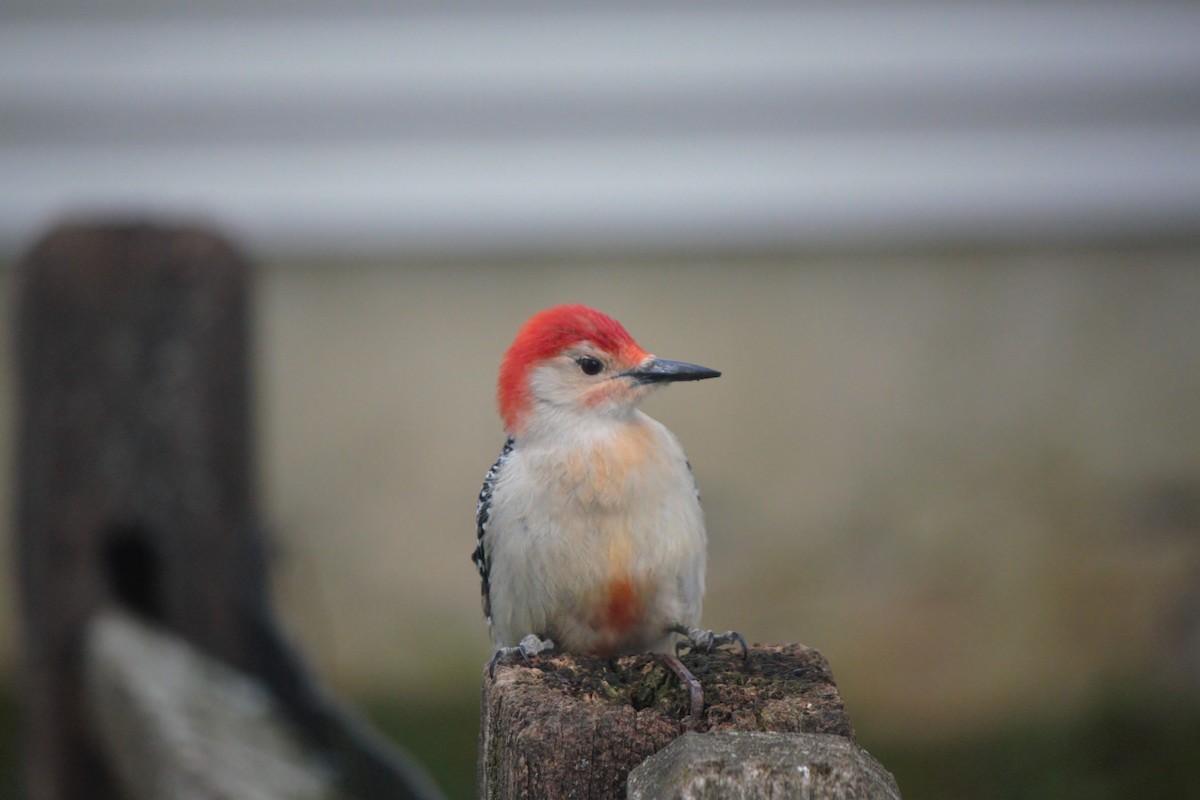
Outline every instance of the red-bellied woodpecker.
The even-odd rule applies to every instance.
[[[508,437],[501,454],[486,475],[477,506],[478,545],[473,557],[482,578],[483,604],[495,647],[491,667],[503,656],[528,657],[549,649],[606,657],[649,651],[659,653],[690,688],[694,715],[700,712],[699,684],[676,658],[676,645],[708,650],[719,644],[746,643],[734,631],[718,635],[698,627],[705,581],[706,535],[696,485],[682,446],[669,430],[637,409],[639,401],[667,382],[717,378],[720,372],[697,365],[657,358],[643,350],[617,321],[584,305],[564,305],[536,313],[521,328],[501,363],[497,399]]]

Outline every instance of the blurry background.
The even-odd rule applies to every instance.
[[[479,669],[489,650],[471,553],[475,494],[503,439],[492,401],[495,367],[521,320],[548,304],[585,301],[618,317],[648,350],[722,369],[721,381],[670,389],[646,405],[684,441],[701,486],[712,537],[706,623],[760,641],[802,641],[828,656],[862,743],[891,769],[908,797],[1177,796],[1198,790],[1190,760],[1200,742],[1200,10],[1195,4],[713,4],[365,3],[163,2],[48,0],[0,10],[0,301],[11,314],[11,265],[44,227],[66,214],[102,211],[206,218],[243,244],[258,263],[256,350],[263,508],[276,545],[276,594],[283,617],[322,675],[418,752],[456,797],[473,792]],[[12,592],[0,592],[0,793],[13,765],[12,678],[17,656]],[[0,325],[0,538],[11,530],[11,325]]]

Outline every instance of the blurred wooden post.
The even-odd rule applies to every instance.
[[[484,675],[479,775],[481,799],[500,800],[576,797],[597,800],[625,797],[630,772],[688,731],[701,731],[701,745],[710,744],[708,733],[767,732],[783,735],[815,735],[845,743],[844,752],[861,755],[861,760],[836,762],[867,785],[879,787],[875,794],[839,795],[846,783],[826,784],[830,791],[810,795],[813,800],[847,796],[899,798],[890,775],[854,743],[854,733],[825,659],[817,651],[797,645],[758,646],[752,649],[748,663],[727,652],[684,657],[705,690],[705,714],[698,726],[689,718],[687,696],[676,679],[651,656],[631,656],[612,662],[566,656],[538,657],[531,668],[520,664],[497,666],[494,680]],[[685,760],[693,750],[674,745],[660,757],[669,761],[644,777],[638,798],[690,796],[680,775],[690,770],[675,770],[671,752],[682,752]],[[742,775],[727,786],[737,786],[737,797],[769,797],[762,770],[743,767],[768,763],[762,749],[749,748],[731,770]],[[837,748],[816,749],[809,738],[791,742],[795,754],[805,747],[829,764]],[[861,772],[866,763],[879,767],[871,776]],[[720,752],[727,758],[736,748],[726,744]]]
[[[309,743],[329,752],[360,797],[429,796],[412,788],[397,765],[371,735],[359,736],[279,635],[269,608],[263,538],[256,518],[249,381],[249,267],[222,238],[201,229],[144,224],[82,225],[60,226],[35,245],[18,270],[19,434],[17,464],[17,554],[24,651],[24,774],[30,800],[107,800],[118,793],[85,718],[82,655],[86,628],[99,608],[114,602],[268,687]]]

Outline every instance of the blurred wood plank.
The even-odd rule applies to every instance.
[[[336,770],[304,742],[267,686],[208,656],[181,640],[137,620],[126,612],[110,611],[95,615],[86,630],[84,646],[85,688],[89,715],[125,800],[207,800],[214,798],[277,800],[346,800],[335,784]]]

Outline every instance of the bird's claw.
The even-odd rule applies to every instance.
[[[710,630],[698,628],[687,628],[682,626],[672,629],[687,639],[676,641],[676,655],[684,648],[707,653],[718,647],[735,644],[740,646],[743,651],[742,657],[744,662],[748,657],[748,647],[742,635],[735,631],[727,631],[718,635]]]
[[[489,663],[489,678],[494,678],[494,672],[497,662],[504,658],[519,655],[527,666],[531,666],[530,657],[555,649],[554,641],[547,639],[543,640],[535,634],[528,634],[519,641],[518,645],[509,647],[503,646],[497,649]]]
[[[678,658],[680,651],[689,647],[694,651],[710,652],[716,647],[735,644],[740,645],[743,651],[743,662],[748,658],[748,648],[744,639],[739,633],[731,630],[719,635],[708,629],[692,628],[679,624],[670,627],[669,630],[686,638],[676,642],[675,655],[661,655],[665,663],[679,678],[681,682],[689,690],[691,715],[694,720],[699,721],[703,710],[703,691],[699,682]]]

